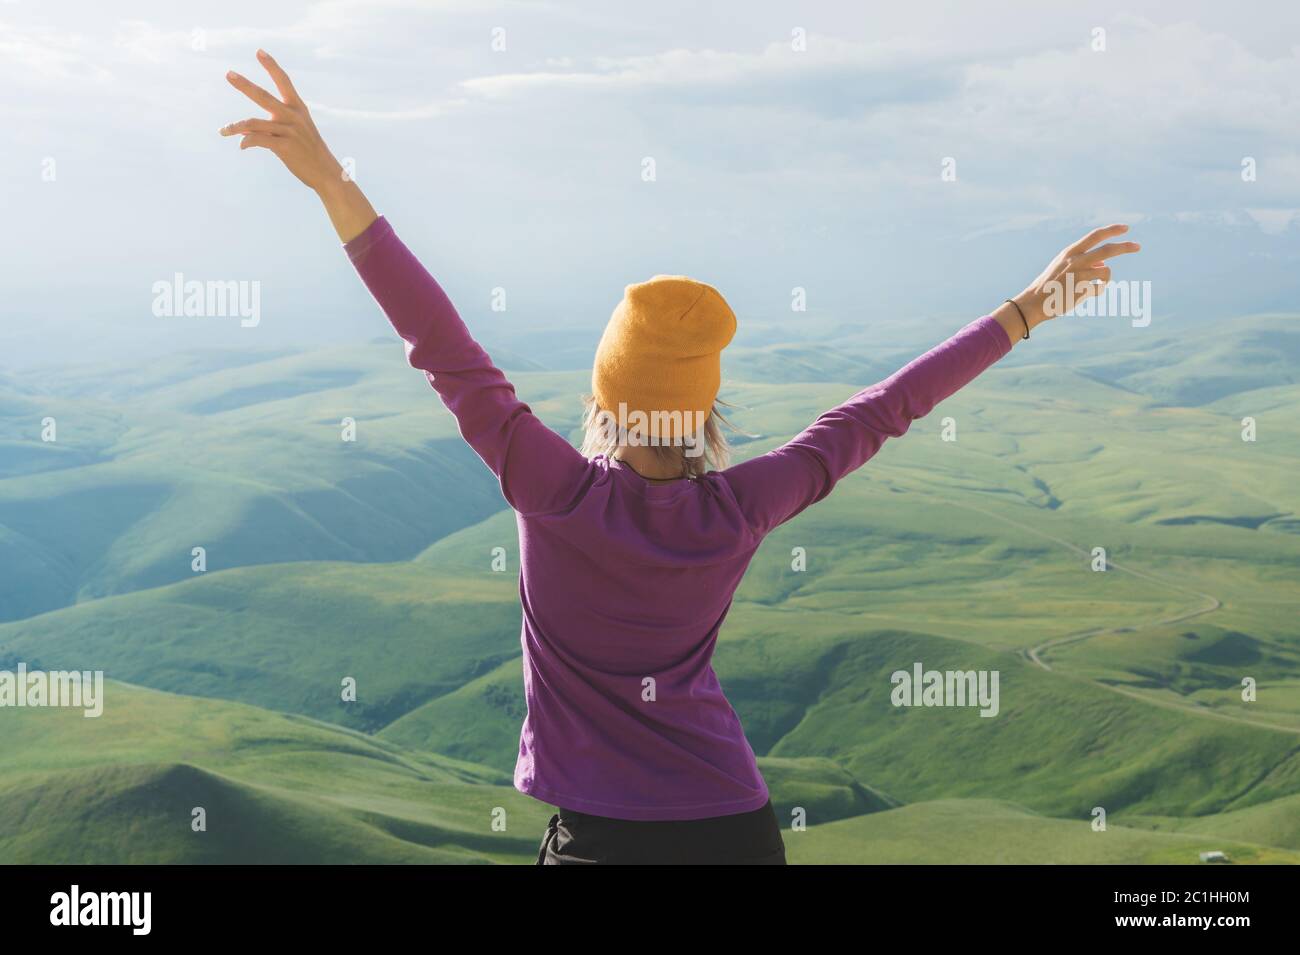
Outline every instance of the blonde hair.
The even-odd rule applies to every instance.
[[[684,445],[666,443],[650,444],[661,462],[675,470],[679,467],[683,476],[689,478],[699,477],[711,470],[719,470],[727,467],[730,457],[730,448],[723,427],[743,434],[722,413],[719,406],[730,406],[716,398],[703,427],[703,454],[688,455]],[[626,432],[619,428],[610,426],[609,418],[592,395],[584,395],[583,432],[581,453],[589,459],[602,454],[612,459],[618,449],[628,444]]]

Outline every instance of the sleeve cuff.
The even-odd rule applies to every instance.
[[[386,237],[393,234],[393,230],[384,216],[380,215],[361,233],[344,244],[344,249],[353,263],[357,262],[368,253],[373,246]]]
[[[986,334],[993,336],[999,359],[1003,357],[1012,350],[1013,344],[1004,328],[992,315],[986,315],[976,321],[976,325],[982,327]]]

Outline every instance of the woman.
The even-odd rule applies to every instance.
[[[515,511],[520,536],[523,670],[527,709],[513,782],[520,791],[559,807],[542,841],[538,863],[784,863],[784,844],[756,759],[710,665],[714,646],[736,588],[764,535],[828,494],[839,480],[997,360],[1047,317],[1048,294],[1062,285],[1075,291],[1067,311],[1111,278],[1105,259],[1138,249],[1134,242],[1100,243],[1127,230],[1122,224],[1095,231],[1061,253],[1029,287],[887,379],[856,394],[781,447],[728,469],[716,409],[721,352],[734,335],[736,319],[717,290],[682,276],[662,276],[626,288],[597,349],[583,452],[538,421],[470,335],[446,296],[332,157],[288,77],[268,54],[258,51],[279,97],[231,72],[227,79],[271,115],[228,125],[221,133],[241,136],[241,148],[267,148],[319,196],[351,260],[407,347],[408,361],[427,377],[458,422],[462,435],[499,479],[504,497]]]

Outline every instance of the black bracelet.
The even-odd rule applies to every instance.
[[[1014,306],[1019,314],[1025,326],[1025,333],[1023,336],[1022,340],[1027,340],[1030,338],[1028,322],[1018,304],[1011,299],[1007,299],[1006,302]]]

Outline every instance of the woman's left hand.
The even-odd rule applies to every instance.
[[[261,147],[272,151],[300,181],[317,192],[347,180],[343,168],[331,153],[317,129],[306,105],[297,93],[288,75],[267,52],[259,50],[257,54],[259,61],[271,76],[280,98],[233,71],[227,73],[227,81],[270,114],[270,119],[251,118],[229,124],[220,130],[222,136],[242,135],[240,149]]]

